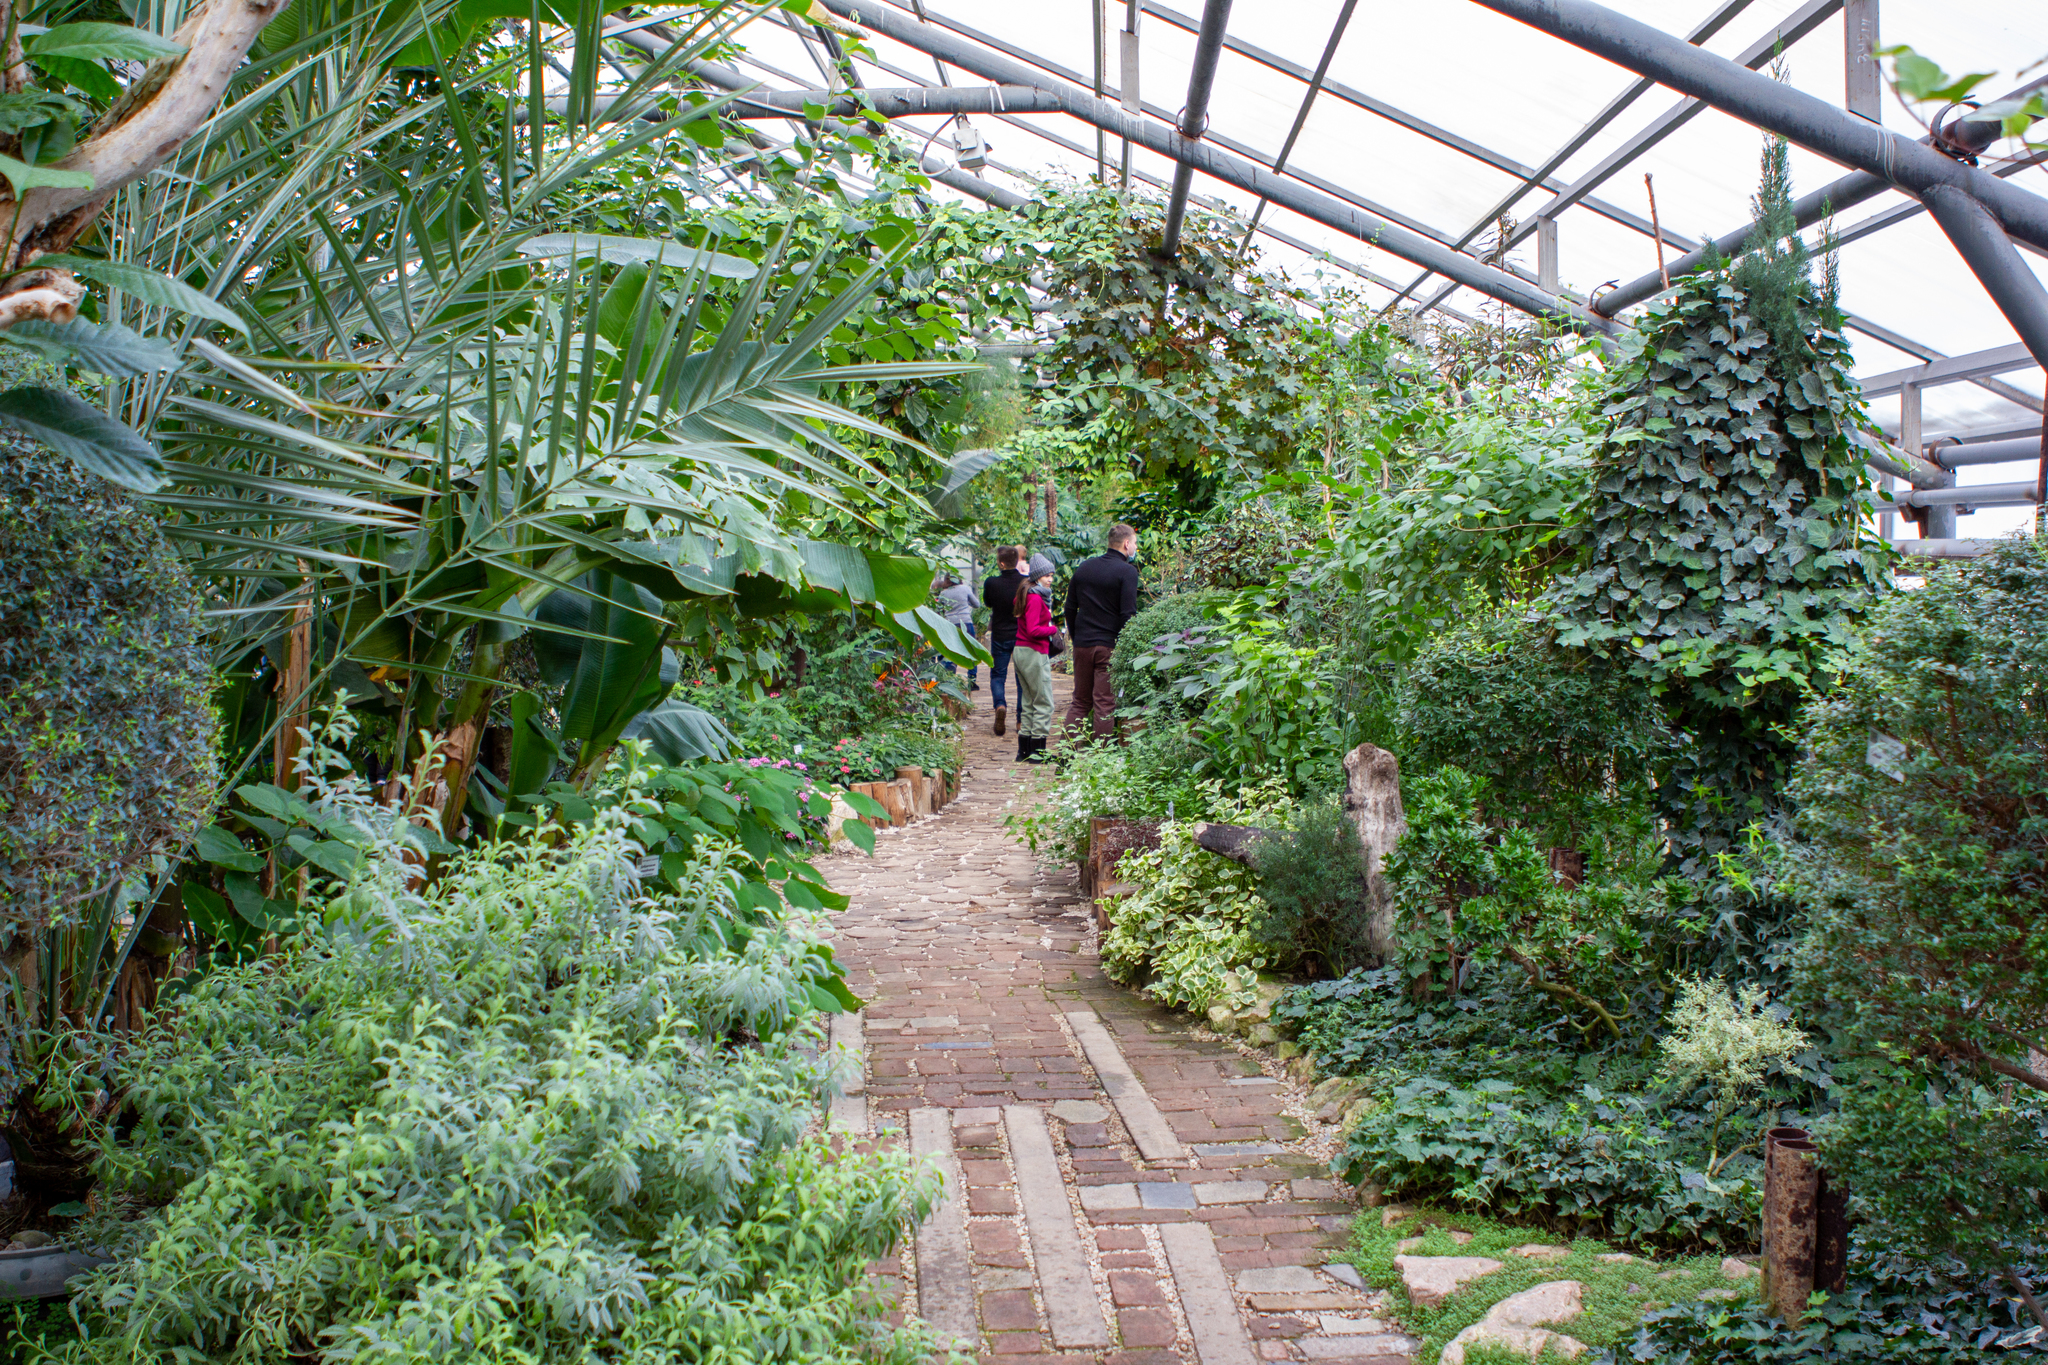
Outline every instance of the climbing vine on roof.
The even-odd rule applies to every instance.
[[[1240,252],[1243,226],[1190,210],[1176,260],[1160,260],[1164,205],[1103,189],[1069,191],[1027,211],[1034,230],[1049,234],[1039,279],[1061,327],[1044,367],[1063,391],[1126,423],[1134,453],[1152,474],[1260,469],[1283,461],[1307,426],[1300,399],[1306,382],[1304,328],[1307,294],[1258,268],[1256,252]]]

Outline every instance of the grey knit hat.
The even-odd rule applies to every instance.
[[[1030,558],[1028,566],[1027,578],[1035,580],[1041,577],[1055,572],[1055,567],[1052,561],[1043,554],[1033,554]]]

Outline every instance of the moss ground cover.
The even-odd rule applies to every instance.
[[[1503,1299],[1544,1282],[1569,1279],[1583,1284],[1584,1314],[1558,1329],[1594,1348],[1614,1345],[1631,1337],[1645,1311],[1713,1291],[1747,1297],[1746,1291],[1723,1276],[1718,1253],[1656,1260],[1640,1256],[1608,1260],[1625,1254],[1603,1241],[1583,1236],[1567,1243],[1552,1241],[1541,1229],[1504,1223],[1462,1213],[1422,1209],[1385,1227],[1370,1209],[1355,1221],[1352,1245],[1346,1258],[1371,1285],[1391,1290],[1390,1316],[1424,1343],[1416,1358],[1419,1365],[1433,1365],[1445,1345]],[[1410,1302],[1395,1262],[1404,1242],[1417,1238],[1407,1253],[1420,1256],[1479,1256],[1501,1261],[1503,1268],[1473,1280],[1439,1306],[1423,1307]],[[1533,1244],[1565,1247],[1567,1255],[1540,1259],[1517,1255],[1513,1249]],[[1490,1358],[1519,1361],[1527,1358],[1473,1350],[1466,1356],[1471,1365],[1490,1365]],[[1453,1232],[1470,1234],[1470,1241],[1455,1240]]]

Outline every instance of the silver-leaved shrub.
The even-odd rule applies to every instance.
[[[800,980],[817,928],[800,920],[750,926],[736,912],[735,849],[704,843],[684,890],[638,877],[628,801],[570,832],[564,844],[506,843],[459,855],[431,887],[410,890],[400,857],[368,859],[279,954],[207,975],[117,1064],[132,1126],[103,1135],[101,1204],[158,1203],[144,1219],[93,1218],[90,1229],[117,1255],[73,1301],[87,1335],[58,1353],[68,1362],[196,1361],[911,1361],[930,1350],[919,1334],[888,1328],[864,1272],[925,1213],[935,1189],[900,1157],[834,1152],[810,1131],[833,1074]]]

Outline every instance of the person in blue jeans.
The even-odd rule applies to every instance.
[[[1007,709],[1006,683],[1016,642],[1017,620],[1013,609],[1025,577],[1018,570],[1020,555],[1019,546],[1004,546],[998,552],[999,574],[986,580],[983,589],[983,603],[990,610],[991,684],[991,701],[994,709],[993,734],[1002,735],[1006,732]]]

